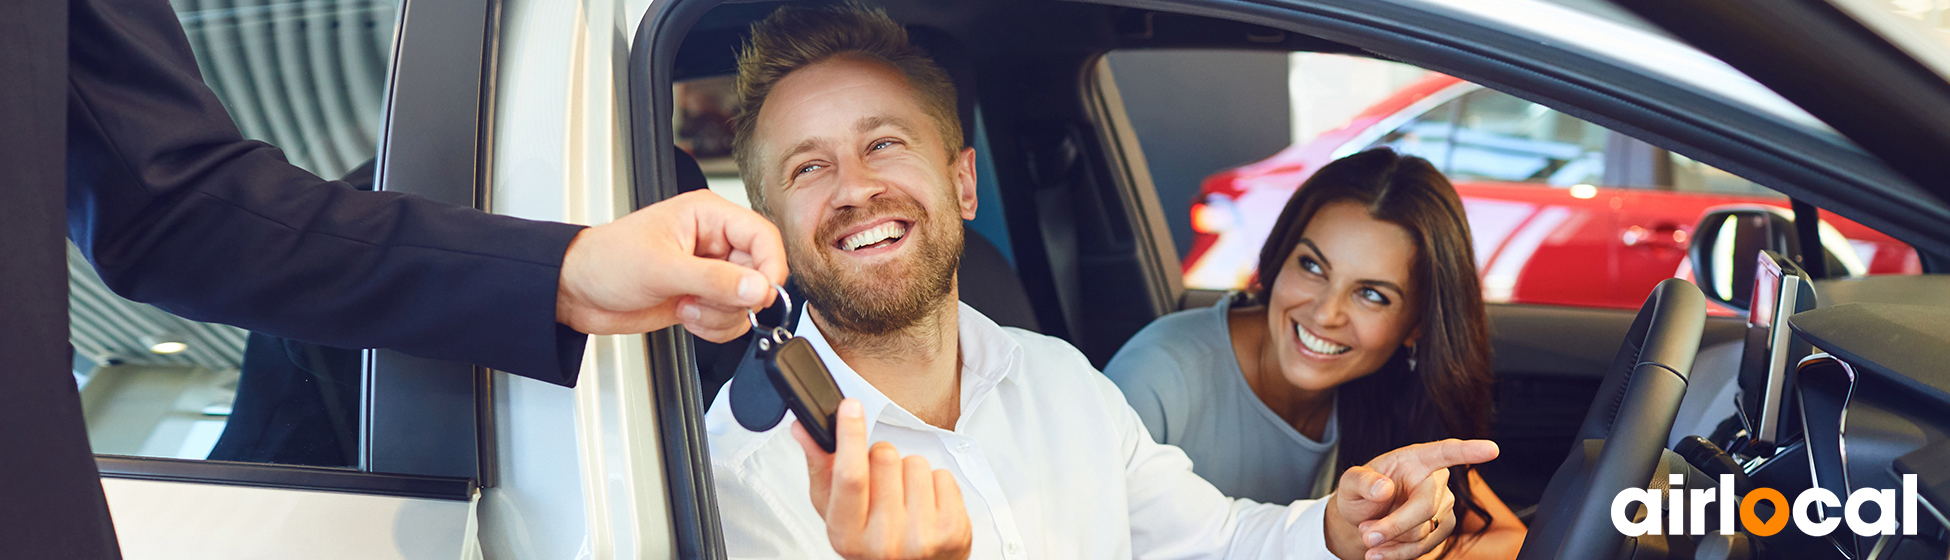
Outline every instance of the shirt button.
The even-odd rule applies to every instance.
[[[1007,554],[1012,555],[1018,555],[1021,551],[1021,546],[1015,542],[1011,542],[1006,545]]]
[[[957,450],[966,451],[970,449],[972,445],[969,441],[961,441],[956,446]]]

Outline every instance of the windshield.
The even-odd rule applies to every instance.
[[[1950,79],[1950,4],[1939,0],[1828,0],[1833,4],[1935,72],[1939,77]]]

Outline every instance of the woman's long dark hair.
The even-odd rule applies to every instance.
[[[1410,369],[1407,350],[1399,351],[1377,371],[1340,385],[1338,392],[1339,445],[1336,472],[1367,463],[1381,454],[1403,446],[1449,438],[1481,438],[1489,436],[1493,402],[1488,327],[1467,219],[1458,195],[1448,180],[1428,161],[1378,148],[1343,158],[1324,166],[1300,186],[1282,211],[1261,252],[1254,292],[1260,304],[1268,303],[1273,280],[1296,249],[1308,223],[1321,208],[1333,202],[1350,201],[1363,205],[1372,218],[1403,227],[1418,244],[1413,274],[1420,311],[1421,338],[1412,346],[1416,367]],[[1484,531],[1491,517],[1469,492],[1469,466],[1452,468],[1449,485],[1456,498],[1455,511],[1458,524],[1472,511],[1485,520]],[[1448,552],[1455,551],[1460,530],[1453,535]]]

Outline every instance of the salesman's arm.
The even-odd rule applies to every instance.
[[[783,281],[785,268],[775,232],[757,216],[724,211],[731,204],[694,197],[646,209],[609,225],[593,228],[497,216],[396,193],[360,192],[291,166],[276,148],[242,137],[213,93],[204,85],[174,11],[163,0],[70,0],[67,204],[71,237],[113,291],[190,319],[228,324],[275,335],[340,347],[387,348],[432,358],[466,361],[562,385],[573,385],[587,333],[643,332],[682,321],[711,337],[739,328],[729,319],[772,295],[766,281]],[[734,271],[726,260],[764,271]],[[736,286],[761,284],[757,293]]]

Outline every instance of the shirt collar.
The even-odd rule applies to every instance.
[[[958,302],[957,335],[962,356],[961,407],[964,416],[1000,383],[1014,380],[1022,366],[1020,344],[998,325],[965,303]],[[884,412],[888,423],[913,429],[928,430],[938,429],[923,422],[887,397],[841,359],[810,316],[796,325],[794,334],[807,340],[828,368],[843,395],[860,401],[869,432],[881,421]]]

